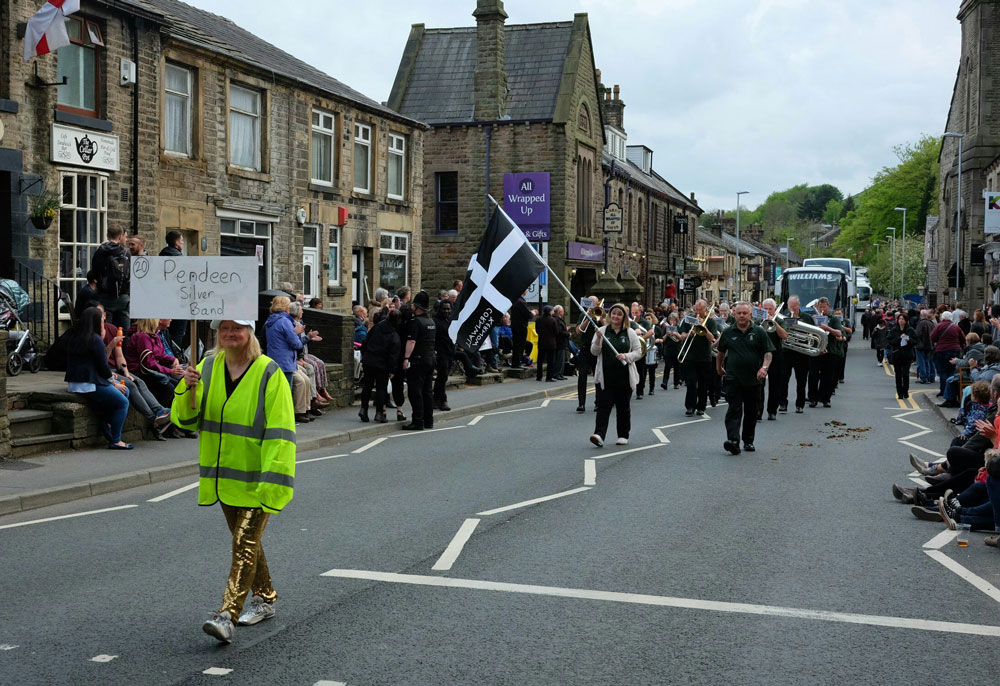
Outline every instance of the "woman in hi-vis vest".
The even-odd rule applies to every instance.
[[[254,321],[213,321],[211,327],[219,332],[216,353],[202,361],[196,369],[189,367],[176,390],[171,413],[172,421],[183,429],[199,430],[199,505],[210,506],[220,502],[232,535],[232,563],[221,609],[202,625],[203,630],[221,642],[230,643],[235,631],[234,621],[247,626],[274,617],[275,594],[260,540],[271,513],[280,511],[292,498],[296,455],[294,414],[289,383],[277,364],[262,353],[254,332]],[[192,387],[196,395],[193,408],[190,395]]]

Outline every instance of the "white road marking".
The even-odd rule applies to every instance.
[[[559,493],[530,500],[503,507],[477,513],[479,516],[487,516],[525,507],[539,503],[575,494],[584,491],[591,489],[585,486]]]
[[[432,570],[441,571],[450,570],[481,520],[473,518],[470,518],[465,520],[460,528],[441,556],[432,568]]]
[[[126,505],[107,508],[65,515],[57,516],[5,525],[0,526],[0,529],[7,529],[65,519],[92,515],[139,507],[135,504]]]
[[[439,428],[425,429],[421,431],[415,431],[391,434],[387,438],[405,437],[431,433],[465,428],[467,425],[460,425],[456,426],[442,427]]]
[[[389,436],[385,436],[383,437],[377,438],[362,446],[352,451],[352,454],[362,453],[373,447],[382,443],[388,440]]]
[[[210,667],[202,672],[203,674],[210,675],[226,675],[232,672],[233,670],[228,668]]]
[[[497,411],[486,413],[484,414],[487,416],[501,415],[505,414],[521,412],[535,410],[539,409],[539,406],[532,406],[534,407],[512,409],[508,410]]]
[[[708,421],[712,418],[707,414],[697,418],[689,420],[656,427],[658,429],[667,429],[691,424],[701,422]]]
[[[956,531],[945,529],[923,544],[923,548],[928,549],[939,549],[953,540],[957,535]]]
[[[7,651],[15,649],[19,647],[18,645],[14,644],[0,644],[0,650]]]
[[[492,591],[564,598],[622,603],[705,611],[819,621],[949,633],[1000,637],[1000,626],[962,623],[903,617],[873,615],[740,603],[630,593],[497,582],[436,576],[413,575],[359,570],[332,569],[321,576],[414,585]],[[930,556],[938,551],[926,551]]]
[[[596,485],[596,461],[592,459],[585,460],[584,477],[584,486],[592,486]]]
[[[593,459],[604,459],[610,457],[657,448],[662,448],[667,444],[660,443],[650,445],[609,452],[595,456]]]
[[[1000,590],[981,577],[975,574],[939,550],[923,550],[926,554],[975,587],[990,597],[995,601],[1000,602]]]
[[[338,682],[327,680],[322,680],[317,682],[312,686],[346,686],[346,682]]]
[[[296,465],[299,465],[312,462],[328,460],[347,456],[347,454],[338,454],[334,455],[320,457],[301,460],[296,460]]]
[[[160,502],[198,487],[199,482],[195,482],[148,500],[146,501],[153,503]]]
[[[669,440],[663,433],[659,428],[652,428],[652,431],[659,441],[664,444],[669,443]]]
[[[468,422],[467,426],[473,426],[477,424],[483,419],[484,415],[478,415]]]
[[[901,443],[910,447],[939,458],[945,457],[945,455],[923,447],[908,441],[900,439],[896,439]]]
[[[544,408],[548,406],[552,400],[552,398],[547,398],[542,401],[540,407]]]
[[[910,477],[910,480],[922,488],[929,488],[929,483],[921,478]]]
[[[117,655],[112,655],[102,654],[94,657],[90,659],[90,661],[100,663],[105,663],[110,662],[118,657]]]

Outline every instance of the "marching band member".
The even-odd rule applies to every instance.
[[[767,319],[774,321],[774,331],[766,332],[774,349],[772,355],[772,362],[766,384],[761,383],[757,418],[761,420],[764,406],[765,384],[767,389],[767,406],[768,420],[775,420],[779,408],[787,411],[787,379],[783,377],[784,365],[782,342],[787,336],[787,332],[775,318],[777,310],[777,305],[774,299],[768,298],[762,302],[762,307],[767,313]]]
[[[794,350],[787,349],[783,351],[784,364],[783,375],[785,390],[782,394],[785,401],[778,409],[787,411],[787,385],[791,380],[792,372],[794,371],[796,383],[795,413],[802,413],[806,401],[808,385],[814,358]],[[814,325],[814,321],[809,314],[801,311],[799,297],[792,295],[786,303],[789,311],[789,318],[810,325]]]
[[[828,318],[826,322],[817,325],[829,334],[826,352],[815,358],[814,373],[809,376],[810,407],[815,408],[820,401],[825,408],[829,408],[833,392],[839,379],[840,367],[840,358],[844,356],[843,342],[846,338],[841,328],[841,319],[835,315],[830,315],[830,304],[828,298],[822,297],[816,303],[815,309],[819,316]]]
[[[615,303],[608,312],[609,324],[596,330],[591,347],[591,353],[597,358],[595,373],[597,411],[595,429],[589,440],[596,446],[602,448],[606,436],[612,407],[616,410],[617,445],[627,445],[630,429],[630,400],[632,392],[638,384],[638,372],[634,363],[642,357],[642,351],[638,336],[628,324],[628,311],[623,304]]]
[[[595,368],[596,360],[590,351],[595,332],[595,328],[587,314],[593,317],[595,309],[591,307],[586,314],[582,314],[576,329],[580,335],[580,351],[576,359],[576,370],[578,378],[578,406],[576,411],[580,413],[587,411],[585,407],[589,374]],[[598,324],[602,324],[603,318],[594,317]],[[589,295],[590,300],[596,303],[597,299]]]
[[[718,328],[714,320],[710,318],[705,322],[703,335],[693,330],[695,325],[686,317],[678,328],[681,342],[691,336],[695,336],[683,365],[686,381],[685,416],[703,415],[706,408],[711,377],[712,346],[718,334]],[[698,299],[694,307],[694,317],[699,323],[707,317],[708,305],[704,299]]]
[[[735,456],[740,453],[740,425],[742,420],[743,451],[755,452],[754,441],[757,417],[758,387],[767,377],[772,358],[773,347],[769,337],[760,326],[753,324],[751,317],[751,305],[741,301],[735,308],[735,325],[729,327],[720,335],[719,352],[716,362],[716,371],[720,377],[725,376],[728,404],[725,420],[727,438],[723,447]]]
[[[678,388],[681,382],[681,365],[676,362],[680,344],[680,337],[677,332],[678,322],[678,315],[677,311],[671,311],[661,325],[663,331],[662,336],[661,356],[664,361],[664,369],[661,386],[662,390],[668,390],[670,372],[673,371],[673,388]]]

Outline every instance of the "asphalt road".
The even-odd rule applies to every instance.
[[[758,424],[757,453],[731,456],[722,449],[724,406],[711,411],[703,422],[684,417],[682,391],[669,390],[633,403],[633,433],[628,448],[590,446],[594,413],[576,414],[576,399],[540,401],[478,417],[436,421],[437,431],[337,446],[334,450],[300,454],[294,501],[270,522],[264,545],[279,598],[276,619],[237,631],[233,645],[219,647],[199,626],[219,602],[229,565],[229,537],[219,508],[198,508],[193,490],[150,502],[191,482],[181,480],[0,518],[5,599],[0,609],[0,682],[15,684],[765,684],[882,684],[921,681],[993,685],[1000,676],[994,656],[1000,629],[999,557],[975,532],[967,550],[945,540],[939,549],[923,548],[944,526],[918,521],[889,495],[891,482],[907,483],[907,450],[898,438],[942,453],[950,435],[926,399],[919,410],[898,408],[892,381],[858,340],[833,406]],[[37,521],[106,508],[122,508],[80,517]],[[511,509],[505,507],[557,494],[561,497]],[[474,526],[464,545],[452,539]]]

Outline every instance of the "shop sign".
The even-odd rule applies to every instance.
[[[119,171],[119,139],[116,135],[100,133],[53,123],[51,133],[51,161],[55,163],[81,166],[93,169],[112,171]]]
[[[983,191],[985,206],[984,232],[987,234],[996,234],[1000,233],[1000,192],[994,191]]]
[[[550,241],[550,174],[546,172],[533,172],[529,173],[504,173],[504,210],[524,232],[529,241]]]
[[[603,246],[586,243],[570,241],[568,244],[568,260],[575,260],[593,262],[603,262],[604,256],[604,250]]]
[[[621,206],[616,203],[611,203],[605,207],[603,215],[604,217],[604,233],[623,233],[623,214]]]

